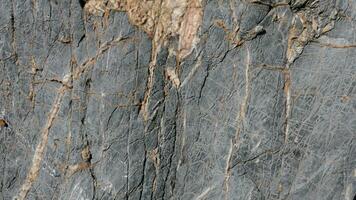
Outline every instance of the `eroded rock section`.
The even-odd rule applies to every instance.
[[[227,200],[258,199],[353,200],[356,192],[356,64],[356,0],[215,0],[11,0],[0,0],[0,199],[66,199],[70,200],[93,199],[196,199]]]

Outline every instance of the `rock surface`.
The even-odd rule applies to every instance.
[[[353,200],[356,190],[356,0],[350,0],[151,0],[138,1],[134,0],[0,0],[0,199],[67,199],[71,200],[92,199],[254,199]]]

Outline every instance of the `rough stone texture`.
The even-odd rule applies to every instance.
[[[0,0],[0,198],[5,199],[115,199],[236,199],[353,200],[356,190],[356,0],[204,0],[200,6],[189,6],[192,1],[170,0],[138,1],[132,0],[122,1],[141,9],[133,10],[111,8],[109,3],[120,3],[120,0]],[[155,40],[156,31],[149,33],[144,21],[136,24],[141,10],[149,10],[151,5],[159,11],[150,22],[154,30],[164,27],[168,27],[159,41]],[[183,44],[189,47],[181,57],[182,41],[185,37],[197,38]],[[97,13],[91,12],[95,1],[103,3]],[[202,9],[202,21],[194,13],[196,8]],[[168,13],[168,24],[159,24],[164,17]],[[168,12],[180,9],[174,16]],[[176,7],[166,3],[176,3]]]

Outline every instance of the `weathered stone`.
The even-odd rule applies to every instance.
[[[213,1],[191,0],[0,0],[0,199],[207,199],[333,199],[353,200],[356,192],[356,66],[355,62],[356,48],[356,1],[319,0],[225,0]]]

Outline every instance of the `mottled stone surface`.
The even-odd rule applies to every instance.
[[[199,26],[195,42],[189,55],[178,57],[183,33],[168,35],[158,49],[150,34],[130,19],[126,12],[104,8],[98,16],[85,10],[84,1],[74,0],[0,0],[0,199],[66,199],[70,200],[103,199],[225,199],[346,200],[353,200],[356,190],[356,0],[202,0],[203,15],[201,23],[190,23],[189,17],[179,16],[187,26]],[[184,37],[194,37],[184,32]],[[107,0],[99,0],[107,6]]]

